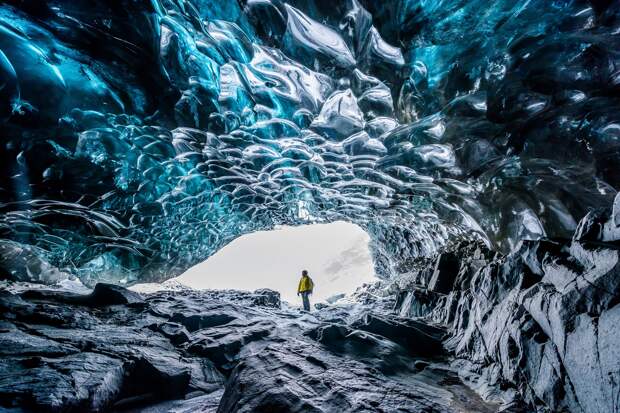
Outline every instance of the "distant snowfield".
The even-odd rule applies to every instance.
[[[296,295],[296,290],[302,269],[306,269],[315,283],[315,290],[311,302],[318,302],[339,293],[350,293],[363,283],[375,281],[372,260],[368,246],[369,236],[359,227],[353,224],[344,222],[328,223],[293,227],[283,226],[271,231],[261,231],[245,235],[233,241],[207,260],[191,268],[174,280],[183,285],[198,289],[227,289],[252,290],[260,288],[269,288],[279,291],[283,300],[293,304],[301,304]],[[157,289],[157,285],[144,284],[131,287],[135,290],[147,292]]]

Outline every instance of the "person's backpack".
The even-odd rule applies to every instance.
[[[312,279],[308,276],[309,282],[309,288],[310,286],[309,292],[311,293],[313,292],[314,284]]]

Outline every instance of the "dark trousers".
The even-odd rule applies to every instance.
[[[301,293],[303,303],[303,307],[305,311],[310,311],[310,307],[309,296],[310,292],[306,291]]]

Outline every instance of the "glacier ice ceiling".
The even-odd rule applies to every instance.
[[[401,259],[431,254],[452,238],[478,238],[506,251],[521,239],[571,236],[577,222],[590,208],[609,205],[620,183],[620,3],[609,0],[530,0],[526,1],[428,0],[361,1],[260,0],[5,0],[0,6],[0,269],[15,279],[44,281],[70,272],[90,286],[99,280],[118,282],[157,281],[172,277],[204,259],[241,234],[278,225],[343,220],[358,224],[370,234],[378,274],[385,277]]]

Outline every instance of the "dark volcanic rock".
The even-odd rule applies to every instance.
[[[475,261],[465,255],[461,261],[457,282],[447,296],[435,300],[434,309],[428,298],[414,289],[401,291],[397,309],[400,314],[412,314],[427,322],[442,323],[449,328],[445,347],[460,359],[457,363],[463,376],[474,375],[491,386],[486,393],[491,398],[498,396],[505,400],[522,400],[537,411],[606,412],[620,411],[620,338],[614,325],[620,314],[620,252],[616,244],[619,237],[615,217],[610,210],[597,210],[588,214],[579,224],[572,240],[553,240],[523,241],[517,249],[505,257],[499,257],[482,266],[472,267]],[[416,302],[419,295],[423,303]]]
[[[23,293],[22,296],[29,299],[53,301],[69,304],[88,306],[131,305],[136,306],[143,304],[143,297],[138,293],[117,285],[102,283],[97,283],[90,294],[79,294],[65,291],[43,290],[30,290]]]
[[[275,330],[276,326],[274,322],[269,320],[260,320],[258,321],[240,324],[236,323],[229,325],[202,331],[196,334],[192,335],[190,343],[187,350],[195,354],[208,357],[218,368],[227,373],[234,367],[239,358],[240,353],[243,347],[250,343],[261,340],[267,337]]]
[[[189,315],[178,313],[173,314],[170,320],[174,322],[182,324],[189,332],[193,332],[202,329],[213,327],[215,327],[226,324],[236,319],[235,315],[227,313],[214,312],[214,313],[195,314]]]
[[[151,305],[126,289],[105,287],[89,296],[47,291],[43,293],[27,292],[21,296],[1,291],[0,314],[4,320],[0,325],[0,351],[2,358],[0,365],[0,406],[28,408],[37,411],[97,411],[157,402],[158,400],[182,397],[192,391],[213,392],[222,388],[222,376],[209,361],[185,355],[181,348],[175,347],[184,341],[178,338],[184,333],[181,325],[175,332],[167,319],[152,319],[145,307]],[[154,325],[161,325],[161,334],[150,329]]]
[[[78,295],[49,290],[44,292],[25,292],[19,296],[2,290],[0,304],[0,407],[39,411],[134,411],[159,412],[176,411],[237,412],[380,411],[491,412],[495,409],[468,390],[445,366],[430,375],[432,360],[420,360],[421,346],[431,339],[436,345],[434,355],[441,350],[438,339],[442,330],[414,321],[369,314],[367,304],[355,304],[353,309],[332,305],[316,313],[301,313],[295,309],[280,309],[271,293],[168,291],[147,295],[141,302],[127,297],[126,304],[107,305],[121,298],[109,299],[103,307]],[[347,324],[348,314],[363,309],[366,315],[356,323]],[[124,289],[110,289],[126,297]],[[255,302],[257,296],[266,297],[266,301]],[[53,316],[39,314],[49,310]]]
[[[44,324],[57,326],[72,327],[87,325],[92,322],[92,317],[86,312],[81,309],[68,307],[62,303],[54,302],[34,302],[28,301],[17,295],[9,293],[5,291],[0,291],[0,313],[5,318],[11,320],[17,320],[28,323],[35,324]],[[38,294],[26,292],[23,296],[29,296],[40,297]]]
[[[412,287],[408,290],[403,290],[398,292],[397,301],[395,305],[395,310],[403,317],[423,317],[430,313],[436,306],[441,295],[432,291],[419,287]]]
[[[279,308],[281,307],[280,293],[276,291],[264,288],[266,289],[259,289],[254,291],[253,305],[270,307]]]
[[[338,357],[323,351],[315,345],[299,341],[270,345],[246,357],[232,372],[217,413],[268,412],[272,413],[285,412],[343,412],[348,411],[371,412],[383,411],[390,412],[400,411],[409,412],[427,411],[440,412],[461,412],[466,411],[454,406],[448,393],[439,392],[433,393],[434,389],[413,379],[407,384],[388,379],[383,375],[367,365],[353,360]]]
[[[177,345],[187,342],[190,338],[188,330],[182,325],[178,323],[172,322],[166,322],[159,324],[153,324],[150,328],[155,331],[159,332],[170,340],[172,344]]]
[[[356,302],[344,300],[309,314],[281,305],[278,294],[269,290],[247,291],[164,291],[143,297],[120,287],[100,284],[90,296],[54,291],[28,291],[19,295],[0,290],[0,407],[48,411],[146,410],[156,412],[169,410],[235,412],[427,411],[438,412],[555,412],[604,413],[620,411],[620,268],[619,229],[610,210],[586,216],[572,239],[548,239],[524,241],[509,255],[493,254],[476,243],[460,244],[436,259],[433,273],[417,268],[394,298],[381,283],[364,287],[354,295]],[[486,403],[462,382],[469,382],[487,399]],[[393,304],[398,316],[388,313]]]
[[[453,253],[443,253],[438,256],[435,265],[434,271],[427,288],[431,291],[437,292],[445,294],[449,293],[453,288],[454,283],[459,270],[460,262],[460,257]]]
[[[140,294],[122,287],[116,285],[103,283],[97,283],[95,286],[93,291],[87,300],[88,303],[92,305],[133,305],[142,303],[143,299]]]
[[[444,352],[441,342],[445,332],[442,328],[436,327],[423,322],[409,319],[396,319],[385,316],[381,316],[370,314],[366,314],[358,320],[352,323],[350,327],[365,331],[385,337],[401,345],[411,353],[415,355],[424,356],[431,356],[440,355]]]
[[[0,393],[5,407],[18,406],[36,411],[100,411],[106,409],[119,394],[124,378],[123,362],[116,358],[89,352],[83,352],[59,358],[59,354],[52,355],[53,358],[43,357],[19,360],[5,357],[0,361]]]
[[[79,349],[70,345],[56,342],[43,337],[39,337],[34,335],[28,334],[16,328],[0,333],[0,355],[4,357],[13,356],[27,356],[54,357],[63,356],[79,352]]]
[[[117,405],[126,405],[130,403],[126,399],[131,399],[137,396],[141,396],[143,400],[147,399],[151,400],[170,399],[182,397],[188,390],[191,378],[191,370],[187,363],[168,356],[150,353],[146,353],[137,358],[129,361],[125,364],[125,377]]]
[[[599,241],[602,237],[603,229],[608,217],[608,212],[603,209],[597,209],[589,212],[579,223],[573,236],[573,240],[578,241]]]
[[[346,354],[355,359],[366,362],[386,374],[392,374],[402,371],[411,371],[414,364],[409,351],[402,346],[382,336],[353,328],[347,325],[328,323],[315,328],[305,334],[338,354]]]

